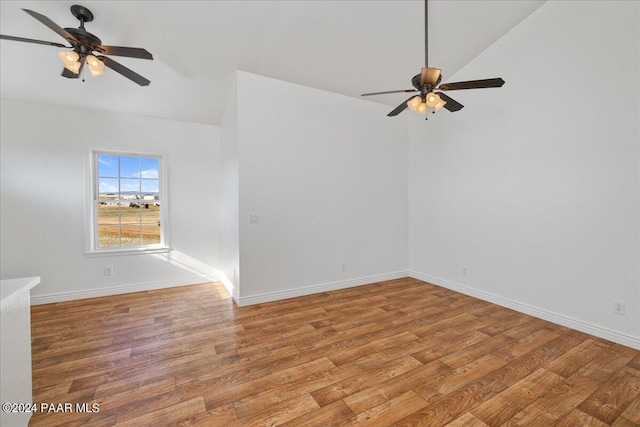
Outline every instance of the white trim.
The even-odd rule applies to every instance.
[[[232,281],[228,279],[228,277],[224,274],[222,274],[221,280],[220,280],[225,287],[227,291],[232,297],[235,303],[239,306],[239,299],[238,290],[237,288]]]
[[[505,307],[545,320],[602,338],[623,345],[640,350],[640,337],[634,336],[570,317],[516,301],[436,277],[413,271],[409,272],[410,277],[417,279],[486,301]]]
[[[271,292],[262,294],[247,296],[239,296],[235,299],[238,306],[245,306],[274,301],[301,296],[342,289],[385,281],[403,278],[408,276],[409,272],[405,270],[401,271],[358,278],[348,280],[315,285],[281,291]]]
[[[97,251],[87,252],[83,253],[87,257],[97,257],[112,256],[133,255],[154,254],[163,253],[167,253],[172,251],[172,249],[168,247],[141,247],[137,249],[106,249]]]
[[[221,280],[221,275],[204,275],[202,276],[194,276],[189,278],[165,281],[134,284],[94,289],[56,293],[52,294],[31,296],[31,305],[36,305],[89,298],[100,297],[152,290],[199,284],[211,282],[216,282]]]

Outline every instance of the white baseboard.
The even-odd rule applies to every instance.
[[[228,277],[224,274],[222,274],[221,277],[220,281],[224,286],[229,294],[237,305],[239,306],[238,291],[237,287],[234,285],[232,281],[228,279]]]
[[[557,313],[553,312],[479,290],[443,279],[414,271],[410,271],[408,276],[417,279],[486,301],[545,320],[602,338],[623,345],[640,350],[640,337],[633,336]]]
[[[190,278],[175,280],[134,284],[93,289],[55,293],[53,294],[31,296],[31,305],[36,305],[66,301],[89,298],[123,294],[137,292],[160,289],[181,286],[200,284],[210,282],[220,281],[222,276],[216,275],[210,275],[206,276],[194,276]]]
[[[409,276],[409,271],[401,271],[377,275],[363,277],[342,281],[328,283],[274,292],[248,296],[240,296],[234,299],[238,306],[246,306],[301,296],[358,286],[389,280],[397,279]]]

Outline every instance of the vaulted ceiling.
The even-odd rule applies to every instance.
[[[0,42],[0,88],[2,97],[210,124],[220,124],[235,70],[241,70],[353,97],[365,92],[411,88],[410,79],[424,64],[424,3],[418,0],[296,1],[92,1],[80,3],[94,13],[94,21],[86,24],[86,29],[100,38],[105,45],[144,47],[154,55],[154,61],[119,57],[112,58],[151,80],[151,86],[141,87],[110,70],[101,77],[73,80],[60,77],[62,68],[57,56],[58,48],[4,40]],[[545,0],[477,0],[439,1],[429,1],[429,65],[443,69],[444,81],[543,4]],[[2,34],[64,43],[62,38],[20,9],[30,9],[45,15],[62,27],[78,27],[79,23],[69,10],[74,1],[5,1],[0,3],[0,30]],[[366,98],[370,101],[395,106],[404,99],[403,93]],[[499,76],[499,69],[492,69],[478,78]]]

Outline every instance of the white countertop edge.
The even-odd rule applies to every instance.
[[[27,292],[40,283],[40,277],[28,277],[24,278],[6,279],[0,281],[0,308],[4,309],[12,297],[20,292]]]

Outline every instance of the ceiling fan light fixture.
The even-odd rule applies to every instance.
[[[426,114],[428,105],[427,103],[421,103],[418,107],[416,112],[419,114]]]
[[[413,111],[417,111],[418,108],[422,101],[420,96],[415,96],[407,102],[407,106]]]
[[[447,102],[443,100],[440,98],[438,102],[434,107],[435,111],[437,111],[441,109]]]
[[[58,55],[60,60],[66,69],[67,69],[75,74],[78,74],[81,65],[79,61],[79,54],[74,51],[68,51],[64,52],[59,52]]]
[[[429,107],[435,107],[441,99],[437,94],[433,93],[429,93],[426,98],[426,105]]]
[[[93,77],[102,75],[104,72],[105,64],[93,55],[88,55],[86,59],[87,63],[87,65]]]
[[[79,57],[79,54],[72,50],[71,51],[61,52],[58,55],[61,61],[64,65],[69,65],[74,63],[78,61]]]

